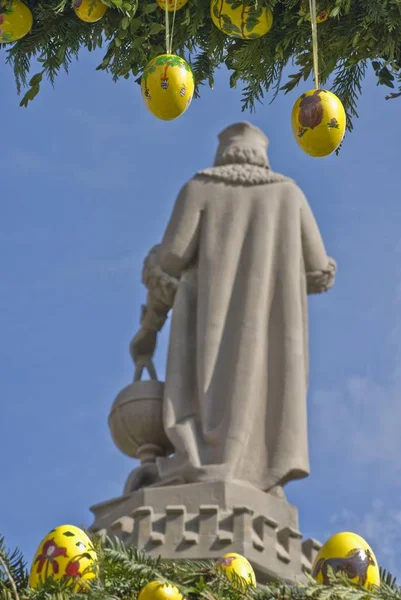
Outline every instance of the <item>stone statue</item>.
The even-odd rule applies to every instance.
[[[328,257],[318,228],[305,196],[292,180],[270,170],[267,154],[268,140],[260,130],[244,121],[225,128],[220,135],[214,167],[198,172],[181,190],[161,244],[153,249],[145,262],[144,281],[148,289],[147,305],[143,309],[140,330],[131,342],[130,350],[136,365],[150,365],[155,350],[157,335],[172,308],[171,329],[163,403],[163,425],[174,454],[157,458],[157,477],[154,472],[153,486],[213,481],[236,481],[282,497],[284,484],[309,475],[307,426],[308,340],[307,313],[307,295],[326,291],[333,286],[336,270],[335,260]]]

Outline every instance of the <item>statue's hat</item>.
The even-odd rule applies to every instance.
[[[244,163],[255,164],[261,166],[268,166],[267,151],[269,141],[265,134],[258,128],[248,122],[244,121],[229,126],[222,131],[218,136],[219,144],[214,165],[219,165],[233,163]]]

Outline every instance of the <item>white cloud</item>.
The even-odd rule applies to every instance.
[[[348,378],[337,389],[319,390],[312,396],[312,419],[314,423],[314,435],[329,454],[335,453],[343,470],[351,472],[353,466],[357,465],[365,470],[374,469],[381,477],[394,484],[397,477],[401,486],[401,283],[397,291],[397,305],[392,330],[389,337],[383,331],[383,338],[376,341],[383,346],[383,355],[389,357],[389,376],[385,382],[379,382],[372,376],[362,376],[357,374]]]
[[[333,457],[336,473],[342,482],[339,489],[340,502],[344,507],[335,512],[326,524],[326,531],[322,531],[322,540],[339,531],[353,531],[365,538],[372,547],[380,564],[401,580],[401,458],[401,283],[397,291],[396,306],[392,330],[388,336],[383,331],[383,338],[376,341],[383,346],[383,356],[389,357],[389,376],[386,381],[379,383],[374,376],[370,377],[355,375],[347,379],[335,389],[317,391],[312,398],[312,418],[314,425],[315,442],[328,462],[328,456]],[[328,477],[333,477],[329,469]],[[390,298],[387,305],[391,304]]]

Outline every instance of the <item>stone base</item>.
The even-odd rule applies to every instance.
[[[203,482],[191,484],[163,487],[151,487],[93,506],[91,510],[96,518],[90,530],[103,534],[118,536],[127,546],[132,544],[153,556],[168,559],[188,559],[207,560],[217,558],[228,552],[236,552],[246,557],[253,566],[258,582],[262,584],[277,579],[289,582],[303,581],[305,572],[310,572],[313,561],[321,546],[317,541],[310,539],[302,541],[302,536],[298,529],[298,510],[285,500],[266,493],[242,483],[228,482]]]

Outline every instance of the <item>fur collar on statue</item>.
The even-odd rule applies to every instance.
[[[197,178],[205,178],[225,182],[230,184],[249,185],[258,185],[281,182],[291,182],[291,179],[280,174],[272,171],[268,168],[250,164],[244,164],[232,163],[213,167],[200,171],[196,175]]]

